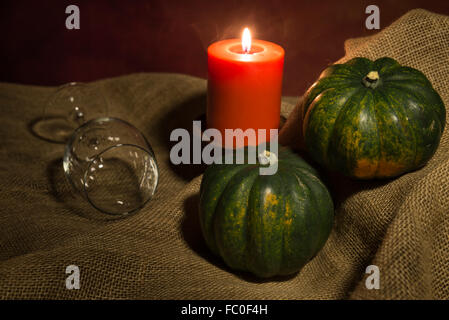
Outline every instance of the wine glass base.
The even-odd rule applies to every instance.
[[[38,137],[42,139],[50,142],[61,143],[66,143],[76,128],[68,122],[65,118],[61,117],[51,117],[53,118],[41,119],[33,123],[31,128],[33,133]]]

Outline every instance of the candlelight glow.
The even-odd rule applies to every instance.
[[[242,48],[243,52],[248,53],[250,52],[251,48],[251,36],[250,32],[248,28],[245,28],[243,32],[242,39]]]

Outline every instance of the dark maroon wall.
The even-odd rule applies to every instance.
[[[0,28],[2,47],[0,54],[1,68],[0,81],[52,85],[73,81],[87,81],[136,72],[177,72],[207,77],[206,48],[212,41],[233,37],[240,37],[243,26],[249,26],[257,38],[275,42],[283,46],[286,51],[284,83],[284,94],[295,95],[301,94],[315,79],[326,65],[338,59],[344,54],[343,43],[346,38],[370,35],[377,31],[365,30],[365,7],[370,4],[378,4],[381,14],[381,27],[385,27],[410,9],[423,8],[436,12],[449,15],[449,0],[360,1],[310,0],[276,0],[197,0],[181,1],[159,0],[150,1],[136,0],[98,0],[44,1],[2,0],[0,6]],[[79,5],[81,12],[81,30],[67,30],[65,26],[65,8],[70,4]]]

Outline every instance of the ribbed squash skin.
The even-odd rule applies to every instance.
[[[306,147],[312,158],[326,167],[350,176],[363,179],[394,177],[421,167],[430,159],[437,149],[445,124],[446,112],[443,102],[426,77],[418,70],[401,65],[393,59],[385,57],[374,61],[363,58],[355,58],[344,64],[332,65],[323,72],[318,80],[306,93],[303,110],[303,131]],[[374,81],[373,73],[377,71],[378,79]]]
[[[319,179],[315,170],[299,157],[288,150],[282,148],[279,152],[278,171],[273,175],[259,175],[260,164],[215,164],[208,167],[203,176],[200,191],[200,218],[202,231],[207,244],[214,253],[221,256],[229,267],[234,269],[248,271],[260,277],[267,277],[292,274],[301,269],[322,248],[328,237],[333,223],[333,205],[331,197],[326,187]]]

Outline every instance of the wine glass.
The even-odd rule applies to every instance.
[[[43,110],[43,117],[33,125],[33,132],[39,137],[52,142],[65,143],[75,129],[90,119],[107,116],[108,110],[106,100],[100,89],[95,88],[91,85],[79,82],[71,82],[58,87],[55,91],[49,98]]]
[[[107,117],[103,117],[88,121],[76,129],[66,145],[63,161],[63,166],[66,177],[74,188],[95,208],[104,213],[115,215],[128,215],[135,212],[146,204],[154,194],[157,187],[159,174],[155,155],[150,145],[141,132],[129,123],[119,119]]]

